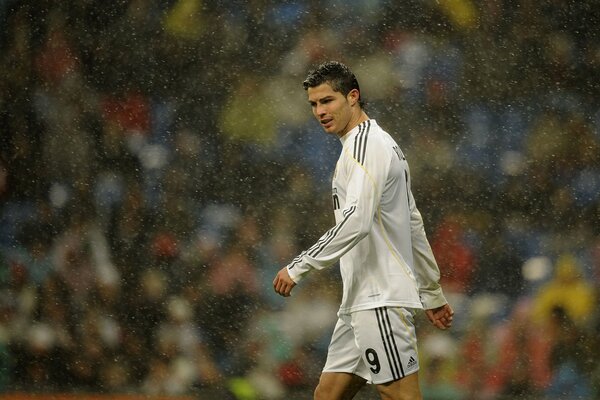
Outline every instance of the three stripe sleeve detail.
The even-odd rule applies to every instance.
[[[363,166],[366,156],[366,152],[368,135],[371,125],[371,121],[367,120],[359,126],[359,131],[354,138],[353,153],[354,158]]]
[[[289,268],[293,268],[296,264],[300,262],[302,258],[307,254],[312,257],[316,257],[323,251],[325,247],[331,243],[339,233],[350,217],[354,213],[356,209],[355,204],[353,206],[343,211],[344,219],[338,224],[332,228],[315,243],[311,248],[307,250],[302,252],[299,256],[295,258]]]

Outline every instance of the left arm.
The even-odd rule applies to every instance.
[[[414,204],[414,200],[410,194],[412,207],[411,212],[411,235],[413,254],[415,266],[415,271],[419,288],[419,295],[422,303],[425,309],[431,309],[442,306],[447,303],[440,284],[440,272],[431,247],[427,239],[423,223],[422,216]]]
[[[433,309],[429,309],[425,310],[426,315],[431,323],[438,328],[444,330],[450,328],[452,324],[454,312],[450,305],[447,303],[439,307]]]
[[[440,283],[440,271],[425,232],[422,216],[417,208],[410,186],[408,191],[409,195],[410,219],[412,250],[415,264],[415,269],[419,291],[420,300],[424,307],[426,315],[431,323],[438,328],[443,330],[451,328],[454,312],[444,296]]]

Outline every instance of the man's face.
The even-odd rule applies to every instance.
[[[352,114],[352,105],[356,102],[355,98],[358,91],[352,91],[346,96],[339,92],[334,91],[328,83],[323,83],[321,85],[307,89],[308,99],[312,109],[313,114],[327,133],[334,133],[341,137],[349,131],[349,124]]]

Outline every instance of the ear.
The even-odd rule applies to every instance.
[[[347,98],[347,99],[351,106],[353,106],[357,103],[358,103],[360,96],[360,91],[359,93],[358,89],[353,89],[348,93]]]

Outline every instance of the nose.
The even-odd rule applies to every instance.
[[[326,113],[326,108],[322,105],[317,105],[315,108],[315,115],[319,117],[321,117],[325,115]]]

